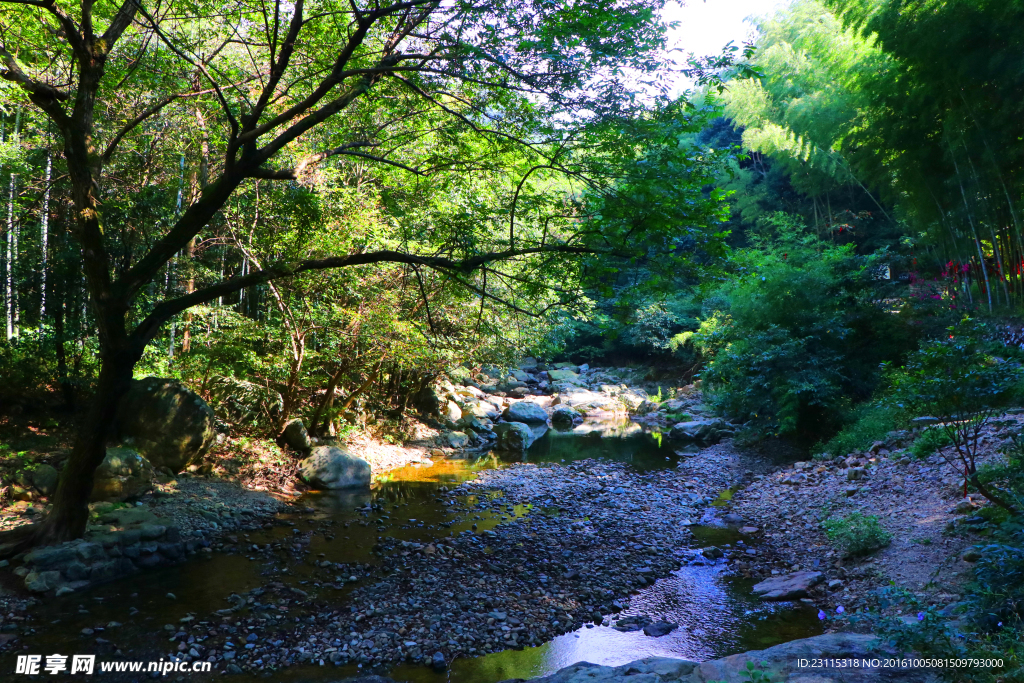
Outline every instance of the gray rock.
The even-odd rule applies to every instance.
[[[73,561],[75,558],[74,548],[67,545],[60,546],[50,546],[37,548],[29,552],[23,559],[25,565],[33,565],[40,568]]]
[[[155,468],[166,467],[173,472],[179,472],[191,464],[198,462],[214,442],[216,435],[214,413],[203,399],[175,380],[151,377],[132,382],[132,387],[119,403],[117,415],[117,435],[122,444],[137,449]]]
[[[107,449],[106,456],[95,472],[91,500],[118,502],[137,497],[152,489],[154,476],[154,468],[148,460],[133,449],[118,447]]]
[[[101,545],[96,543],[89,542],[85,542],[75,546],[75,552],[82,561],[86,563],[91,563],[96,560],[103,558],[105,554]]]
[[[48,496],[52,495],[56,490],[59,479],[59,472],[53,467],[47,464],[38,464],[31,474],[32,485],[42,494]]]
[[[582,418],[578,412],[568,405],[558,405],[553,411],[551,417],[551,421],[553,425],[557,425],[561,427],[570,427],[578,421],[582,421]]]
[[[437,670],[443,670],[448,667],[444,656],[442,652],[439,651],[434,653],[431,660],[433,668]]]
[[[466,433],[459,431],[453,431],[446,434],[446,437],[449,444],[452,448],[464,448],[470,444],[470,438]]]
[[[291,420],[286,424],[282,434],[282,439],[284,443],[295,450],[303,452],[311,450],[313,445],[305,426],[301,419],[296,418]]]
[[[548,418],[547,413],[538,405],[529,401],[519,401],[511,404],[503,413],[503,416],[507,421],[515,423],[534,424],[545,424]]]
[[[535,440],[534,434],[528,425],[518,422],[499,423],[494,429],[497,436],[496,448],[500,450],[511,452],[522,452],[529,448]]]
[[[651,637],[660,637],[668,634],[678,628],[678,624],[662,621],[658,621],[643,627],[644,634]]]
[[[574,371],[567,369],[555,369],[547,371],[549,379],[552,381],[559,381],[574,382],[579,380],[579,375]]]
[[[41,593],[58,588],[63,583],[60,571],[52,571],[34,572],[30,572],[25,578],[24,585],[29,591]]]
[[[852,481],[859,480],[865,478],[866,474],[865,468],[861,467],[849,467],[846,472],[847,480]]]
[[[911,427],[924,427],[939,424],[942,420],[931,416],[921,416],[923,417],[914,418],[910,420]]]
[[[299,462],[299,474],[301,479],[314,488],[325,489],[369,488],[371,478],[371,468],[368,462],[353,455],[343,448],[335,446],[322,446],[313,449],[309,457]]]
[[[808,597],[808,590],[825,579],[823,573],[812,571],[799,571],[783,576],[773,577],[756,584],[753,588],[753,592],[766,600],[773,601],[794,600]]]
[[[723,420],[717,419],[698,419],[678,423],[672,427],[669,436],[673,439],[694,442],[709,445],[717,443],[728,429],[728,425]]]
[[[463,414],[461,408],[453,401],[448,400],[443,417],[452,423],[456,423],[461,419]]]

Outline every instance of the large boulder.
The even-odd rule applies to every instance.
[[[520,422],[508,422],[495,425],[494,430],[497,436],[496,449],[516,453],[525,452],[537,437],[528,425]]]
[[[152,489],[154,474],[153,465],[137,452],[127,448],[108,448],[104,459],[95,472],[91,500],[117,502],[137,497]]]
[[[282,434],[282,439],[285,444],[295,450],[304,452],[310,450],[313,445],[311,440],[302,420],[297,418],[291,420],[286,424]]]
[[[309,457],[299,462],[299,475],[301,479],[315,489],[336,489],[369,488],[371,479],[371,468],[368,462],[356,456],[339,446],[321,446],[313,449]]]
[[[672,427],[669,436],[673,439],[698,443],[709,445],[718,443],[725,434],[732,433],[727,424],[722,419],[699,419],[677,423]]]
[[[505,420],[512,422],[516,422],[528,424],[543,424],[547,422],[548,416],[544,409],[534,403],[527,401],[519,401],[509,405],[502,414]]]
[[[201,459],[216,438],[214,413],[204,400],[175,380],[151,377],[132,382],[132,387],[120,402],[117,415],[117,435],[122,445],[135,449],[157,468],[165,467],[176,473]]]

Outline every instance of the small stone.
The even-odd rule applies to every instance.
[[[165,597],[170,600],[175,600],[177,599],[175,594],[168,592]]]

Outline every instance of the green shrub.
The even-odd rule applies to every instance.
[[[859,513],[854,513],[842,518],[829,517],[822,524],[829,541],[847,557],[865,555],[888,545],[892,538],[891,534],[884,530],[879,523],[877,516],[870,516]]]
[[[840,432],[826,443],[815,448],[815,453],[824,453],[832,457],[843,456],[858,450],[867,450],[876,441],[884,440],[890,432],[906,426],[906,415],[900,411],[873,403],[865,403],[853,411],[850,422],[840,430]]]
[[[980,477],[978,467],[979,439],[987,423],[1013,400],[1015,388],[1022,378],[1021,366],[1001,360],[988,353],[985,326],[976,320],[965,318],[947,329],[947,335],[927,343],[909,357],[904,367],[889,372],[891,405],[921,415],[932,415],[942,421],[942,427],[953,447],[951,451],[942,453],[948,463],[958,471],[963,471],[975,489],[992,502],[1016,516],[1024,516],[1024,509],[1012,502],[1012,494],[1000,488],[999,483]]]
[[[745,422],[764,435],[795,435],[806,439],[834,433],[848,413],[850,402],[870,398],[880,378],[879,363],[902,358],[915,344],[916,332],[903,315],[893,315],[875,303],[882,295],[879,282],[873,278],[875,258],[856,255],[852,248],[823,243],[811,238],[802,242],[742,251],[736,260],[736,276],[707,297],[717,303],[715,311],[708,311],[691,342],[709,361],[701,376],[707,398],[720,412]]]
[[[910,449],[911,454],[918,459],[923,459],[932,455],[941,449],[954,443],[946,430],[940,427],[932,427],[925,430],[914,442]]]

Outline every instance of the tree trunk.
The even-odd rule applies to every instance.
[[[71,453],[62,471],[57,490],[51,498],[52,510],[41,523],[16,529],[6,536],[13,540],[0,547],[0,556],[11,556],[30,546],[56,544],[82,537],[88,520],[88,506],[93,486],[95,470],[105,458],[107,441],[112,434],[118,403],[129,389],[137,356],[123,350],[108,350],[103,355],[97,387]]]

